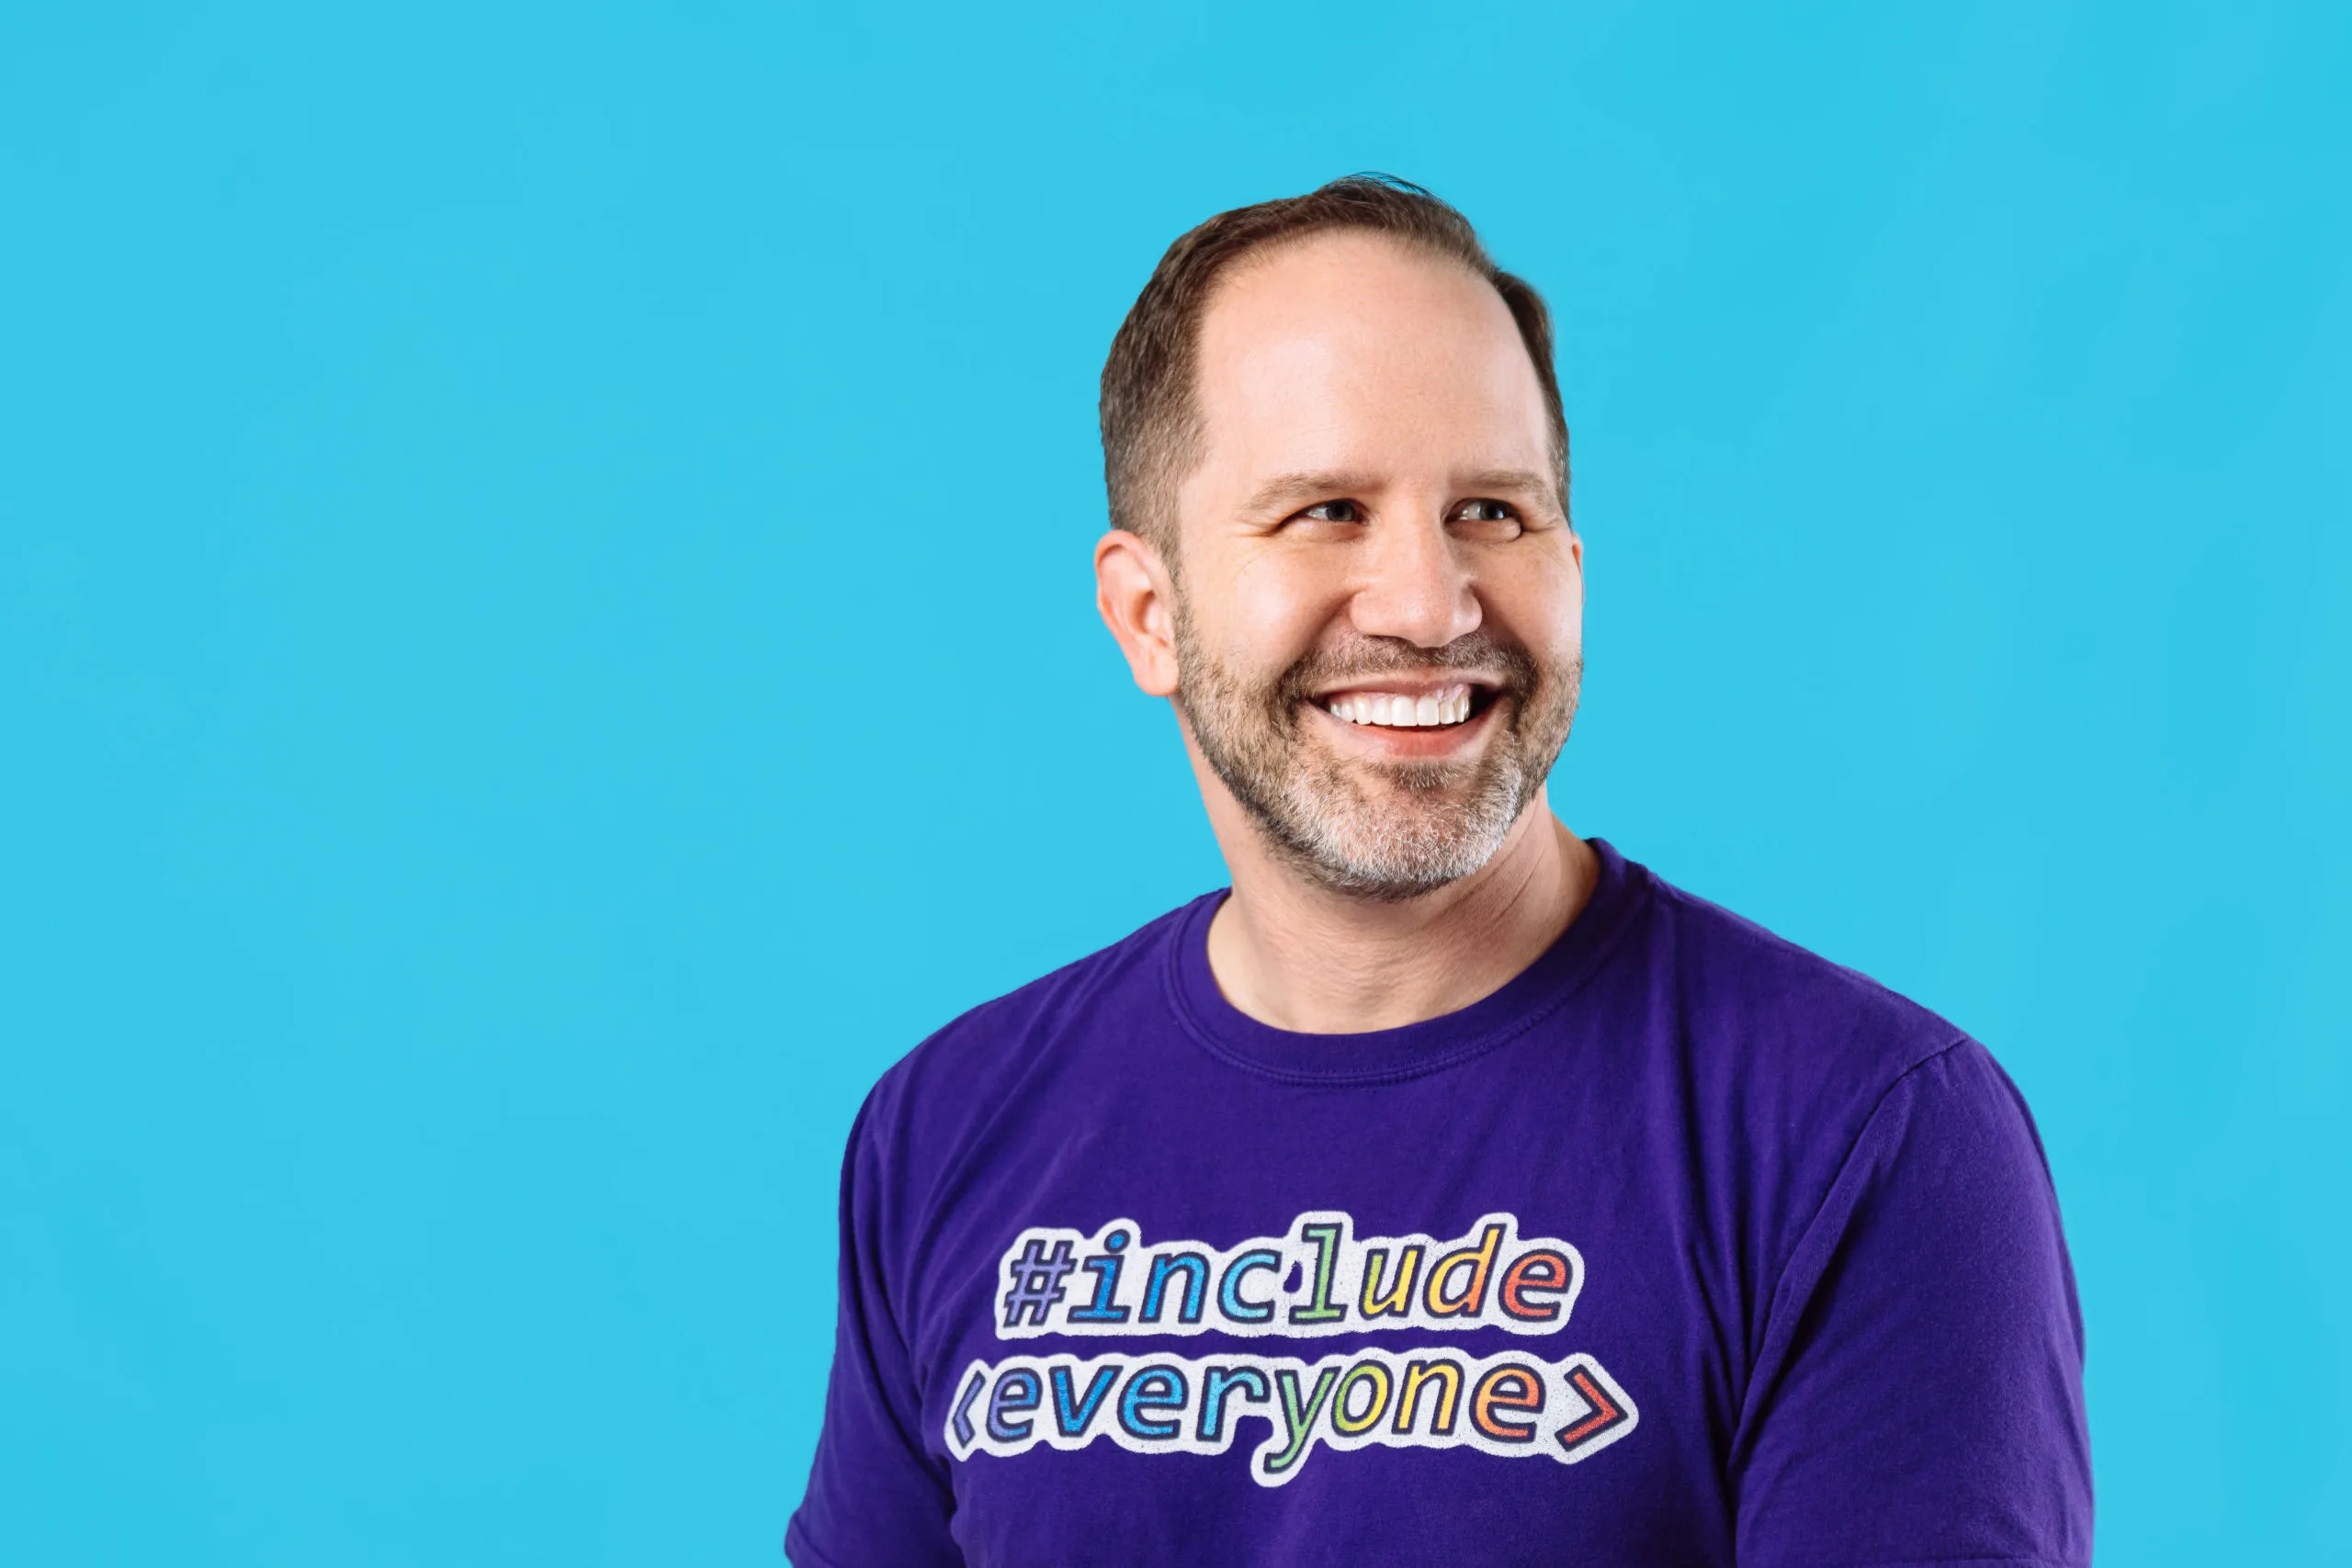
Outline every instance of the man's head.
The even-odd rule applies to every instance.
[[[1566,434],[1550,361],[1548,318],[1533,289],[1493,266],[1462,216],[1414,186],[1359,176],[1297,198],[1222,213],[1171,245],[1115,340],[1103,377],[1102,425],[1114,528],[1096,551],[1102,610],[1145,690],[1175,697],[1194,754],[1280,856],[1329,887],[1361,896],[1408,898],[1479,869],[1534,800],[1572,721],[1580,670],[1581,548],[1566,517]]]

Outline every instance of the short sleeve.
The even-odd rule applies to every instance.
[[[2086,1564],[2091,1548],[2090,1469],[2082,1390],[2083,1338],[2074,1281],[2042,1149],[2020,1095],[1983,1047],[1964,1040],[1907,1072],[1878,1103],[1780,1276],[1736,1434],[1732,1461],[1741,1568],[1894,1568],[1899,1565]]]
[[[954,1495],[943,1461],[926,1454],[922,1440],[921,1396],[882,1265],[890,1255],[888,1162],[874,1129],[878,1089],[853,1126],[842,1179],[837,1331],[824,1419],[806,1495],[787,1530],[784,1551],[795,1568],[949,1568],[964,1561],[948,1530]]]

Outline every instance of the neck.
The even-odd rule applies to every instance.
[[[1555,820],[1540,791],[1493,858],[1476,873],[1408,901],[1380,902],[1334,892],[1272,853],[1231,798],[1212,802],[1212,818],[1233,875],[1233,893],[1216,914],[1208,935],[1208,958],[1219,987],[1239,1011],[1274,1027],[1311,1033],[1350,1033],[1401,1026],[1459,1010],[1501,987],[1549,947],[1581,910],[1599,878],[1596,852]]]

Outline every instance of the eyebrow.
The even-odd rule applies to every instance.
[[[1292,472],[1273,477],[1253,492],[1245,506],[1253,514],[1289,507],[1310,497],[1335,497],[1371,487],[1365,475],[1338,470]],[[1465,474],[1454,482],[1457,489],[1470,494],[1485,491],[1535,491],[1549,497],[1554,481],[1537,471],[1523,469],[1486,469]]]
[[[1260,487],[1246,502],[1246,510],[1252,514],[1279,509],[1287,511],[1290,506],[1311,496],[1336,496],[1364,488],[1364,476],[1340,471],[1306,471],[1277,475]]]
[[[1464,476],[1458,483],[1464,491],[1533,491],[1550,494],[1555,482],[1552,478],[1537,471],[1523,469],[1479,470]]]

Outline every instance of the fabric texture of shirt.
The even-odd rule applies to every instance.
[[[1258,1023],[1222,998],[1205,957],[1215,894],[946,1026],[885,1075],[855,1122],[843,1170],[838,1337],[822,1436],[785,1550],[798,1568],[915,1568],[919,1565],[1420,1563],[1848,1568],[2087,1563],[2092,1523],[2079,1312],[2046,1161],[2021,1097],[1983,1047],[1917,1006],[1671,886],[1597,840],[1602,873],[1585,910],[1530,968],[1469,1008],[1399,1029],[1331,1037]]]

